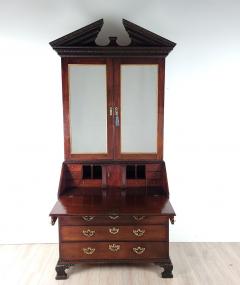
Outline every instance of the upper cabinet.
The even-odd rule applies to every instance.
[[[123,19],[123,24],[131,39],[130,46],[119,46],[116,42],[116,38],[110,37],[109,46],[97,46],[95,40],[103,24],[103,20],[100,20],[50,43],[62,58],[63,109],[64,115],[65,159],[79,159],[84,160],[113,159],[124,160],[163,159],[163,123],[165,58],[176,44]]]

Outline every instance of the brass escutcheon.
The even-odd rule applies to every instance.
[[[119,232],[119,228],[113,227],[114,228],[109,228],[109,232],[114,235],[118,233]]]
[[[83,248],[83,252],[88,255],[90,255],[94,253],[95,252],[95,248],[87,247],[88,248]]]
[[[140,229],[136,229],[138,230],[133,230],[133,234],[136,236],[140,237],[144,235],[145,231],[146,230]]]
[[[114,215],[110,215],[109,217],[110,219],[115,220],[119,218],[119,216],[117,215],[112,216]]]
[[[82,216],[82,219],[86,221],[90,221],[94,219],[94,216]]]
[[[133,216],[133,218],[137,221],[143,220],[145,217],[146,216]]]
[[[93,237],[91,236],[95,235],[95,231],[94,230],[86,229],[88,230],[83,230],[82,232],[84,236],[89,237]]]
[[[141,254],[145,251],[145,248],[143,247],[138,246],[137,248],[133,248],[133,250],[135,253],[140,255]]]
[[[113,252],[116,252],[120,250],[120,245],[114,244],[109,244],[109,250]]]

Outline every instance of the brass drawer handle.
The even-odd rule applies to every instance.
[[[145,231],[146,230],[138,229],[137,230],[133,230],[133,234],[136,236],[140,237],[144,235]]]
[[[95,235],[95,231],[94,230],[86,229],[88,230],[83,230],[82,232],[84,236],[89,237],[93,237],[91,236]]]
[[[113,215],[115,216],[109,216],[110,219],[115,220],[119,218],[119,216],[117,215]]]
[[[145,251],[145,248],[143,247],[138,246],[137,248],[133,248],[133,250],[135,253],[140,255],[141,254]]]
[[[83,248],[83,252],[88,255],[91,255],[95,252],[95,248],[87,247],[88,248]]]
[[[119,228],[113,227],[114,228],[109,228],[109,232],[114,235],[118,233],[119,232]]]
[[[113,244],[109,244],[109,250],[113,252],[116,252],[120,250],[120,245]]]
[[[94,219],[94,216],[82,216],[82,219],[86,221],[90,221]]]
[[[137,221],[143,220],[145,217],[146,216],[133,216],[133,218]]]

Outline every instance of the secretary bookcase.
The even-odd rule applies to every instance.
[[[62,64],[63,113],[64,117],[64,147],[65,159],[62,165],[57,201],[50,214],[53,225],[58,218],[59,230],[59,259],[56,266],[56,279],[67,279],[66,269],[75,264],[86,262],[90,263],[154,263],[164,268],[162,278],[172,278],[172,265],[169,255],[169,219],[173,224],[175,213],[169,201],[169,194],[165,163],[163,159],[164,78],[165,68],[165,58],[174,47],[174,43],[128,21],[122,21],[131,41],[128,46],[118,45],[116,37],[109,37],[109,44],[105,46],[96,45],[96,39],[104,21],[100,20],[49,43],[60,56]]]

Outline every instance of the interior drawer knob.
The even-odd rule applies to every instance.
[[[145,250],[145,248],[143,247],[137,246],[139,247],[133,248],[133,250],[135,253],[140,255],[141,253],[142,255]]]
[[[133,216],[133,218],[137,221],[143,220],[145,217],[146,216]]]
[[[89,237],[91,237],[95,235],[95,231],[94,230],[86,229],[88,230],[83,230],[82,232],[84,236]]]
[[[114,235],[115,235],[119,232],[119,228],[113,227],[114,228],[109,228],[109,232]]]
[[[119,216],[117,215],[112,216],[114,215],[110,215],[109,217],[110,219],[115,220],[119,218]]]
[[[88,248],[83,248],[83,252],[88,255],[91,255],[95,252],[95,248],[87,247]]]
[[[116,252],[120,250],[120,245],[114,244],[109,244],[109,250],[113,252]]]
[[[140,229],[136,229],[138,230],[133,230],[133,234],[136,236],[140,237],[144,235],[145,231],[146,230]]]
[[[94,216],[82,216],[82,219],[86,221],[90,221],[94,219]]]

